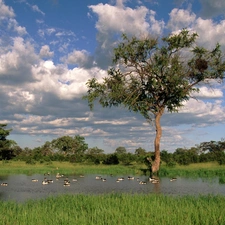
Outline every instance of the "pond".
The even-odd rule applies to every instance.
[[[7,186],[0,186],[0,200],[6,201],[11,200],[19,202],[23,202],[30,199],[36,199],[59,194],[77,194],[81,193],[86,194],[97,194],[117,192],[124,193],[159,193],[167,195],[206,195],[210,194],[217,195],[225,195],[225,184],[220,184],[218,178],[212,178],[208,179],[204,178],[185,178],[179,177],[174,181],[171,182],[169,177],[161,177],[159,183],[154,184],[150,182],[147,176],[137,176],[132,179],[128,179],[128,175],[115,176],[107,175],[102,175],[102,179],[95,179],[100,174],[92,175],[86,175],[83,177],[71,175],[66,177],[65,176],[58,179],[57,180],[55,175],[49,175],[45,176],[40,174],[35,174],[31,176],[23,175],[18,175],[0,176],[0,183],[7,183]],[[53,180],[46,185],[43,185],[44,177],[47,180]],[[64,186],[65,180],[70,180],[70,186]],[[124,177],[124,180],[117,182],[119,177]],[[140,180],[147,183],[144,185],[140,184]],[[31,181],[33,179],[39,180],[37,182]]]

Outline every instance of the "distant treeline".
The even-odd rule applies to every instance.
[[[11,130],[5,130],[5,124],[0,124],[0,160],[22,160],[29,164],[35,164],[36,162],[45,163],[43,162],[51,163],[51,161],[68,161],[72,163],[81,163],[104,164],[120,164],[128,165],[134,163],[145,163],[149,167],[150,162],[149,158],[154,160],[154,152],[148,151],[140,147],[136,149],[134,153],[128,152],[125,147],[117,147],[113,153],[109,154],[104,153],[104,150],[97,147],[89,148],[84,137],[78,135],[73,137],[69,136],[65,136],[55,139],[50,142],[48,141],[42,146],[31,149],[27,147],[26,148],[22,148],[17,145],[15,141],[5,139],[7,138]],[[172,154],[166,150],[161,150],[161,162],[164,162],[168,167],[173,167],[177,164],[182,165],[188,165],[192,163],[207,162],[216,161],[221,165],[225,164],[225,139],[220,141],[216,141],[204,142],[194,147],[188,148],[177,148]]]

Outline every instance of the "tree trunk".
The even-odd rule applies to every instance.
[[[160,120],[164,110],[162,110],[157,114],[155,116],[155,120],[156,134],[154,143],[155,151],[155,158],[152,164],[152,168],[151,166],[152,171],[150,172],[154,173],[158,172],[160,165],[160,142],[162,134],[162,130]]]

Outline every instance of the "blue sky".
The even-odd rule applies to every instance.
[[[153,149],[153,145],[155,132],[153,127],[146,122],[144,118],[139,115],[120,108],[104,109],[97,105],[92,113],[88,108],[87,103],[80,98],[87,92],[85,84],[87,80],[93,77],[100,79],[106,75],[111,63],[113,46],[122,32],[135,36],[150,34],[160,36],[186,28],[196,31],[199,35],[198,44],[211,49],[217,41],[225,51],[225,4],[224,0],[213,1],[209,0],[176,0],[172,1],[158,0],[110,0],[106,1],[94,0],[77,1],[68,0],[0,0],[0,123],[7,123],[9,128],[13,129],[10,138],[14,140],[22,147],[32,147],[41,146],[46,142],[64,135],[83,135],[90,147],[98,147],[104,149],[106,153],[113,152],[119,146],[123,146],[133,153],[137,147],[142,147],[149,151]],[[213,90],[208,86],[202,83],[197,100],[192,99],[177,113],[164,115],[162,119],[163,133],[161,148],[172,152],[179,147],[191,147],[203,141],[218,140],[224,139],[225,127],[224,84],[211,83]]]

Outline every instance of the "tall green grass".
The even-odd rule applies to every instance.
[[[114,174],[112,175],[121,174],[131,174],[135,175],[138,174],[142,174],[147,171],[146,175],[149,175],[149,171],[144,164],[135,164],[127,166],[121,164],[117,165],[102,165],[84,164],[64,162],[60,162],[42,163],[42,164],[38,162],[33,165],[27,164],[22,161],[7,161],[7,163],[0,161],[0,175],[15,174],[25,174],[29,175],[36,174],[43,174],[48,172],[52,174],[56,174],[58,172],[65,174]],[[172,176],[189,177],[214,177],[212,176],[225,177],[225,166],[218,165],[218,163],[214,162],[208,163],[199,163],[193,164],[186,166],[177,166],[172,168],[168,167],[162,164],[158,176],[167,176],[174,177]]]
[[[0,225],[47,225],[51,224],[58,225],[69,225],[73,224],[88,225],[169,225],[208,225],[225,224],[225,206],[224,208],[225,197],[219,196],[202,196],[196,197],[192,196],[178,197],[148,194],[115,194],[93,195],[80,195],[63,195],[37,200],[31,200],[24,203],[8,202],[4,202],[0,201],[1,214]]]
[[[0,175],[15,174],[34,174],[36,173],[43,174],[48,172],[52,174],[56,174],[58,172],[65,174],[141,174],[141,170],[139,169],[144,166],[142,165],[132,165],[128,166],[120,165],[104,165],[100,164],[100,165],[72,163],[66,162],[58,162],[44,163],[40,164],[38,161],[36,164],[27,164],[23,161],[8,161],[7,163],[3,162],[0,161]]]

